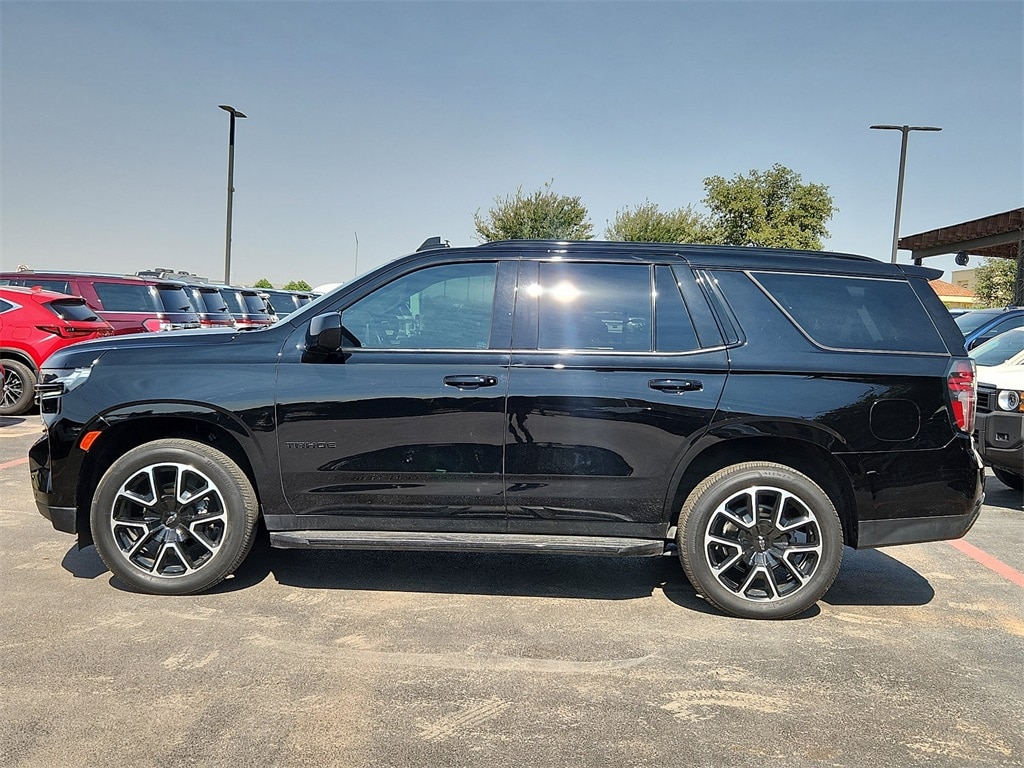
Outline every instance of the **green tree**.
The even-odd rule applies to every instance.
[[[748,176],[737,175],[729,181],[717,175],[704,179],[706,195],[703,201],[709,210],[714,242],[722,244],[796,248],[801,249],[821,249],[823,238],[829,235],[826,225],[836,210],[827,186],[813,183],[803,184],[799,174],[779,164],[766,171],[751,170]]]
[[[312,287],[306,282],[302,280],[296,281],[293,280],[283,286],[283,290],[306,291],[312,290]]]
[[[270,289],[274,288],[273,284],[269,280],[265,278],[261,278],[253,284],[253,288],[270,288]]]
[[[1005,258],[986,258],[981,266],[976,269],[974,293],[977,306],[982,307],[993,307],[1006,306],[1013,303],[1017,266],[1015,259]]]
[[[533,239],[585,240],[592,239],[592,225],[588,219],[588,213],[579,196],[574,197],[559,195],[551,190],[552,181],[548,181],[542,188],[527,196],[523,194],[521,186],[514,195],[495,199],[495,205],[483,217],[478,209],[473,217],[478,237],[483,243],[498,240]]]
[[[704,216],[694,210],[692,205],[669,211],[661,211],[655,203],[647,201],[631,209],[617,211],[613,222],[606,227],[605,236],[608,240],[627,242],[696,243],[711,243],[713,233]]]

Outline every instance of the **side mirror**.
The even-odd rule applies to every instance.
[[[341,317],[340,313],[334,312],[316,316],[311,320],[307,338],[306,347],[307,351],[327,354],[338,352],[341,348],[343,335]]]

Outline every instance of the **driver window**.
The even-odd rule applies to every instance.
[[[343,311],[343,324],[363,349],[488,349],[496,276],[496,263],[451,264],[429,267],[403,276],[374,291]]]

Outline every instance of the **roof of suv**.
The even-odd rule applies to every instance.
[[[501,251],[520,253],[525,251],[546,252],[552,255],[569,254],[578,259],[616,259],[646,261],[653,256],[665,258],[678,257],[696,266],[711,267],[733,267],[779,269],[807,269],[813,266],[814,270],[863,272],[901,277],[908,275],[930,279],[941,277],[941,269],[905,264],[895,264],[860,255],[834,252],[743,246],[602,241],[505,240],[489,242],[467,248],[451,248],[445,245],[422,247],[416,255],[461,252]]]

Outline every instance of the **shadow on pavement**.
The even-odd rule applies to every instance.
[[[107,568],[96,551],[95,546],[90,546],[80,550],[75,544],[65,555],[61,562],[62,567],[76,578],[89,579],[94,579],[109,572]]]
[[[832,587],[822,599],[830,605],[901,606],[914,606],[925,605],[933,599],[935,592],[927,580],[911,568],[879,550],[857,550],[845,549],[843,563],[839,574]]]
[[[302,550],[273,550],[265,537],[259,537],[249,557],[233,575],[209,591],[213,594],[232,592],[254,587],[272,575],[278,583],[298,588],[566,598],[604,600],[626,600],[651,596],[658,589],[674,604],[695,612],[723,615],[697,595],[674,556],[655,558],[610,558],[558,555],[515,555],[442,552]],[[930,583],[914,570],[878,550],[857,551],[846,549],[840,574],[823,600],[830,605],[903,606],[928,604],[935,595]],[[80,551],[73,546],[62,559],[62,566],[76,578],[91,579],[110,573],[92,545]],[[121,591],[134,591],[111,575],[110,584]],[[821,612],[817,605],[795,619],[813,618]]]
[[[1024,511],[1024,493],[1006,486],[993,476],[988,476],[986,480],[985,493],[985,505],[1019,512]]]

